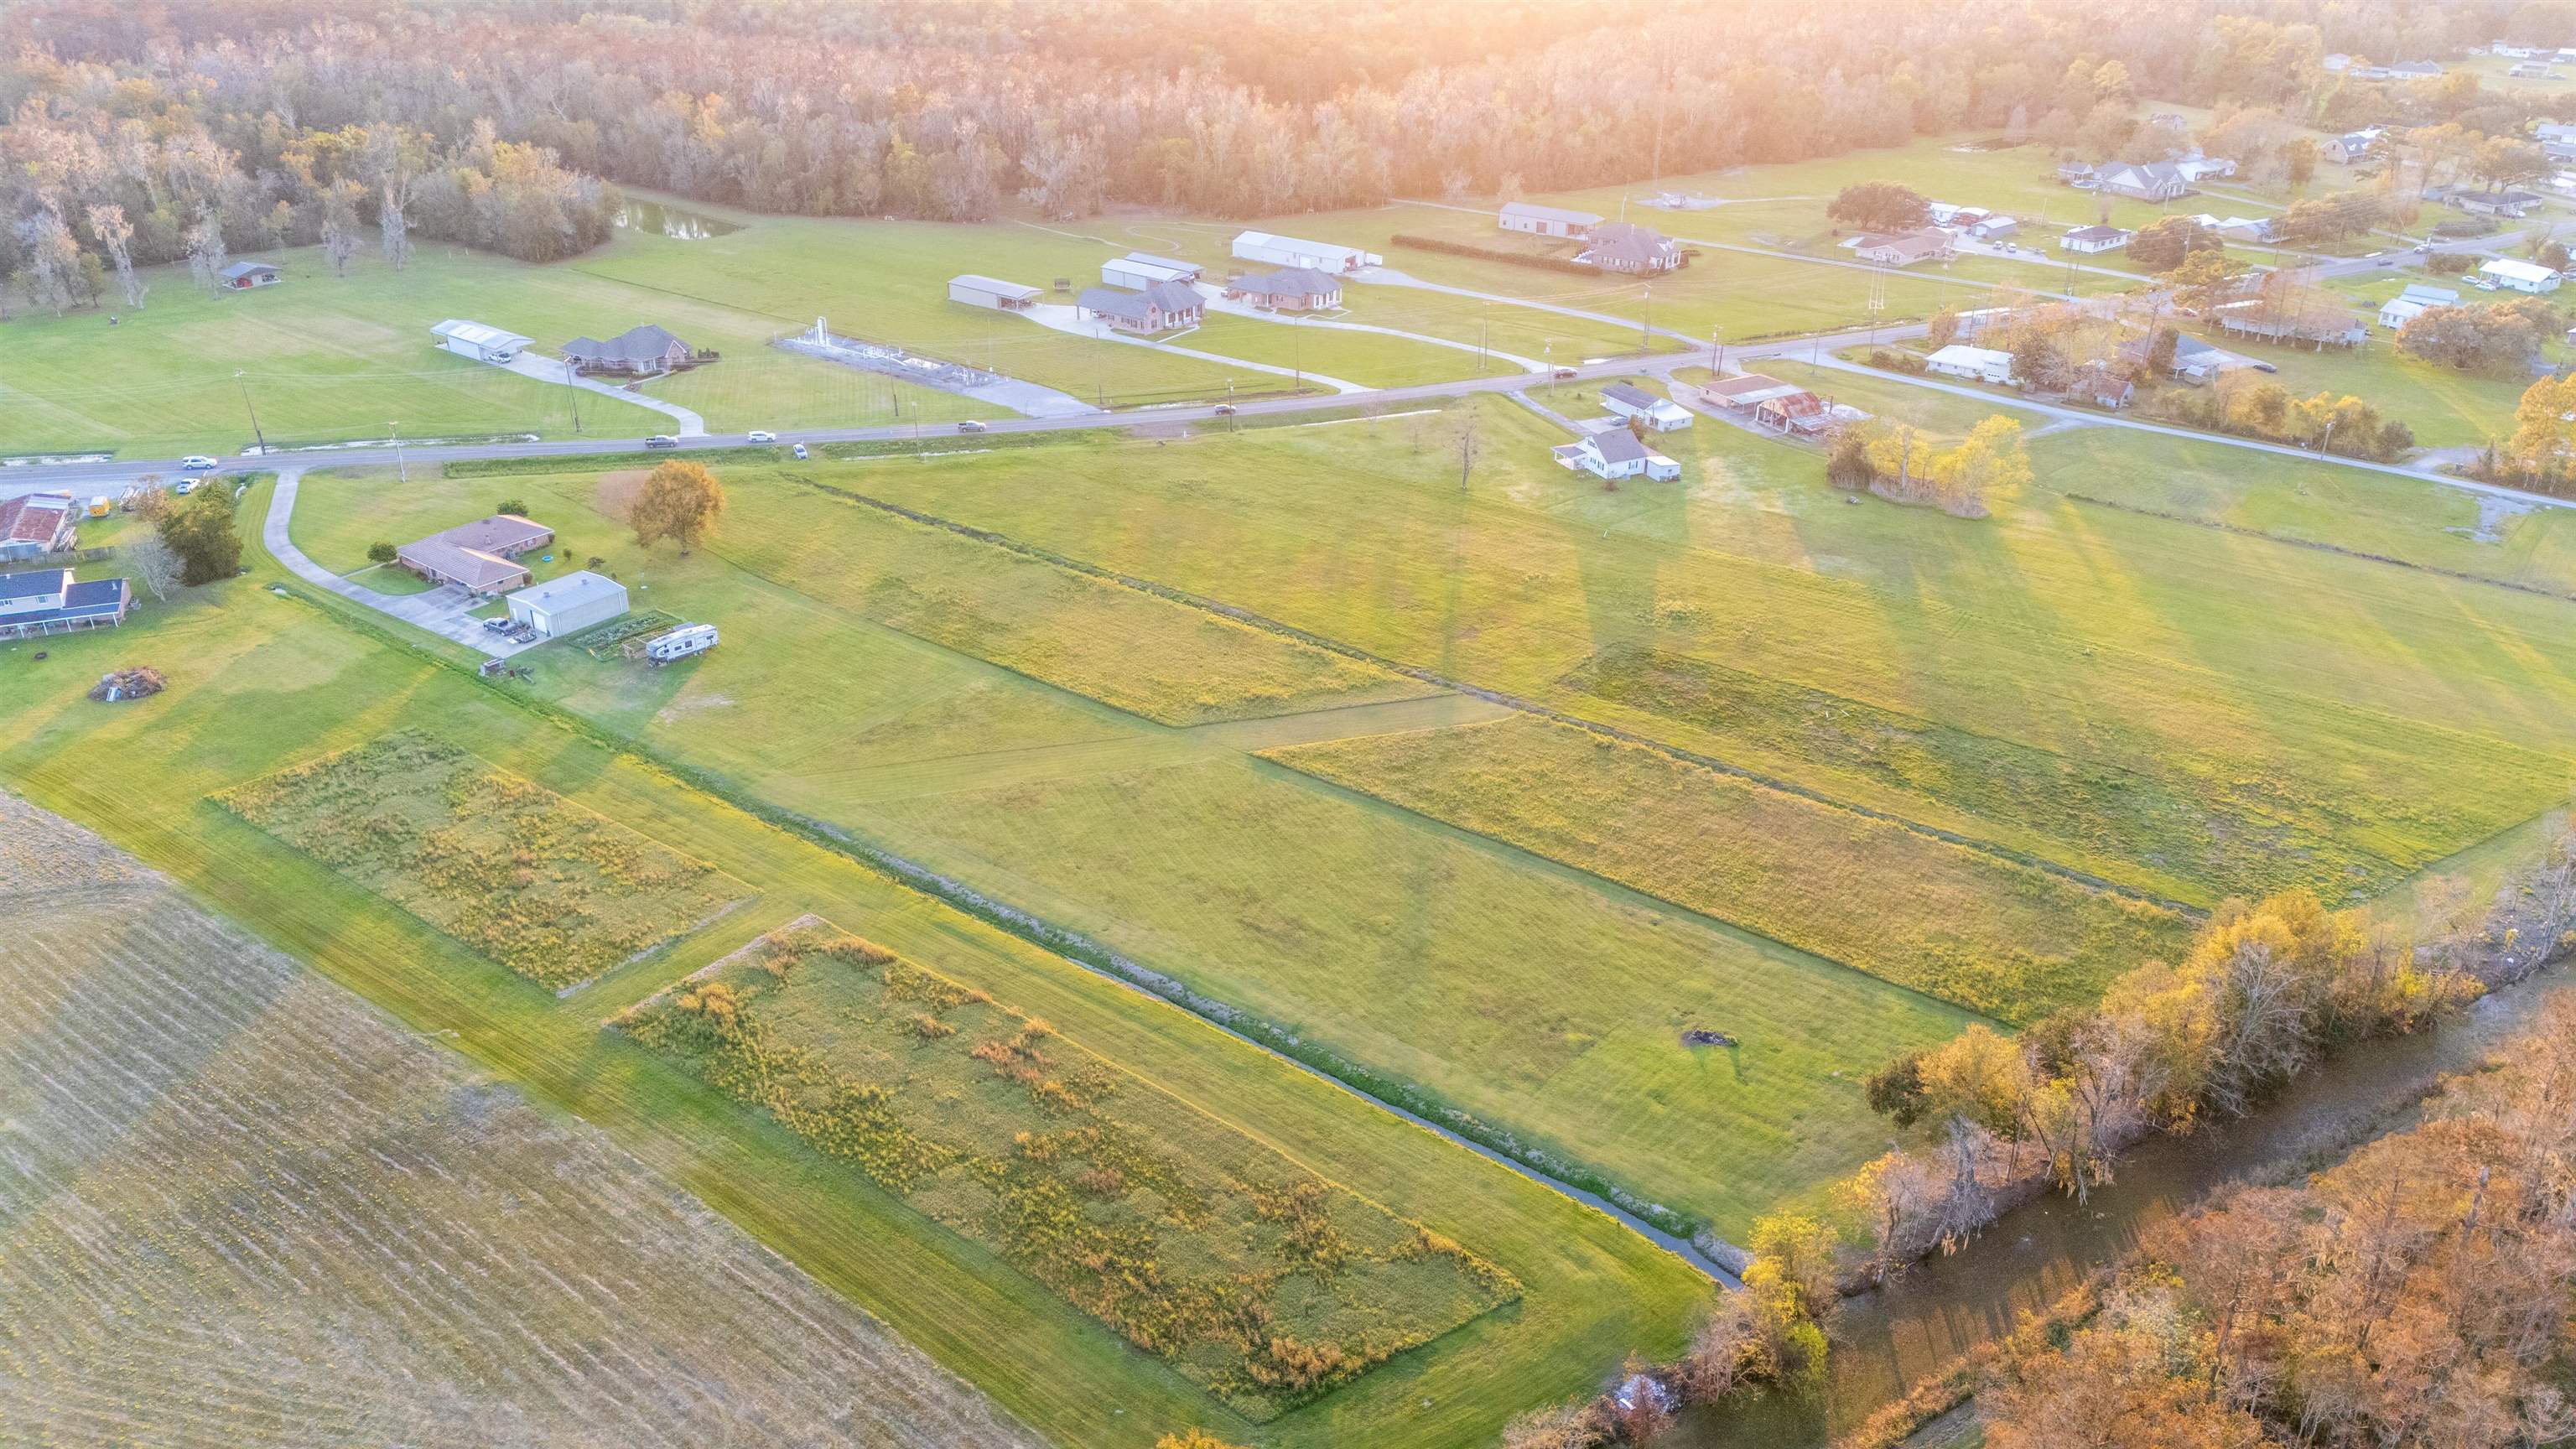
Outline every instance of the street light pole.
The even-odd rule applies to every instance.
[[[399,481],[407,485],[407,467],[401,445],[397,422],[389,419],[388,427],[397,455]]]
[[[236,369],[234,376],[240,389],[249,417],[254,429],[255,443],[261,455],[265,456],[266,450],[265,442],[247,386],[245,370]]]

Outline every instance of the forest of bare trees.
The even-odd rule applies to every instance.
[[[2310,112],[2398,102],[2318,90],[2326,49],[2382,56],[2441,54],[2522,30],[2558,29],[2562,5],[2418,0],[2196,0],[2155,8],[2101,0],[1936,0],[1898,8],[1863,0],[1801,0],[1747,26],[1741,7],[1696,2],[1628,15],[1536,0],[1396,0],[1331,15],[1274,3],[906,0],[857,7],[818,0],[513,0],[280,0],[223,7],[31,0],[0,13],[0,103],[11,113],[0,171],[0,272],[95,293],[133,267],[260,247],[322,242],[337,261],[372,243],[399,260],[414,233],[542,261],[603,240],[615,201],[602,179],[772,212],[971,220],[1019,203],[1069,218],[1122,202],[1243,216],[1372,203],[1390,196],[1541,190],[1828,154],[1974,125],[2067,142],[2116,127],[2143,96]]]

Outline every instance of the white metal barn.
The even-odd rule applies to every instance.
[[[496,363],[509,363],[520,350],[531,345],[532,339],[484,324],[458,319],[447,319],[430,329],[440,348],[475,360]]]
[[[620,616],[629,610],[627,591],[622,584],[585,569],[509,594],[507,601],[512,621],[532,628],[541,637],[561,637]]]
[[[1018,310],[1026,308],[1042,294],[1039,288],[976,274],[959,274],[948,283],[948,296],[951,301],[998,310]]]
[[[1243,231],[1232,240],[1231,253],[1235,258],[1283,268],[1307,268],[1328,273],[1343,273],[1383,264],[1384,257],[1357,248],[1297,239],[1259,231]]]
[[[713,649],[720,642],[718,628],[709,624],[687,624],[649,640],[645,647],[645,655],[653,664],[658,665]]]
[[[1201,277],[1203,268],[1178,259],[1131,252],[1127,255],[1104,262],[1099,273],[1105,285],[1143,291],[1160,282],[1196,283]]]
[[[1546,206],[1523,202],[1515,202],[1502,205],[1498,214],[1498,226],[1504,230],[1560,238],[1581,238],[1589,235],[1592,228],[1601,224],[1604,219],[1601,215],[1579,210]]]

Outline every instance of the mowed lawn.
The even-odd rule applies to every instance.
[[[1974,522],[1868,500],[1854,507],[1819,486],[1819,456],[1706,424],[1662,441],[1693,469],[1686,486],[1602,488],[1543,461],[1552,430],[1508,405],[1481,404],[1482,468],[1468,491],[1430,463],[1456,425],[1442,417],[1210,436],[1156,450],[1111,473],[998,454],[945,470],[882,470],[874,488],[897,500],[1190,591],[1479,684],[1509,688],[1848,798],[2192,901],[2286,881],[2240,879],[2158,851],[2153,834],[2100,840],[2048,795],[2010,794],[1971,810],[1893,779],[1870,754],[1814,753],[1768,704],[1741,730],[1723,713],[1601,693],[1582,671],[1623,649],[1715,664],[1786,690],[1780,709],[1828,708],[1834,698],[2077,766],[2157,780],[2167,797],[2225,807],[2193,827],[2224,838],[2235,825],[2287,821],[2405,872],[2535,814],[2561,794],[2576,736],[2559,704],[2570,690],[2566,603],[2053,499],[1992,498],[1998,517]],[[2385,883],[2385,871],[2321,860],[2306,882],[2338,900]],[[2301,857],[2276,857],[2295,880]]]
[[[1271,718],[1176,729],[1103,702],[1194,659],[1221,681],[1270,672],[1280,636],[1226,634],[1231,661],[1196,644],[1208,617],[1196,609],[1053,602],[1066,572],[858,507],[816,487],[870,489],[894,471],[945,467],[903,459],[724,471],[734,507],[721,531],[689,559],[640,556],[612,536],[608,562],[655,607],[720,623],[727,642],[704,660],[659,672],[547,648],[524,656],[539,692],[644,745],[1095,938],[1364,1068],[1386,1075],[1667,1205],[1737,1233],[1768,1206],[1814,1189],[1879,1150],[1882,1131],[1859,1098],[1857,1081],[1887,1055],[1954,1032],[1965,1013],[1826,961],[1312,781],[1252,757],[1267,745],[1441,724],[1471,701],[1420,698],[1420,684],[1254,701]],[[601,489],[596,476],[557,474],[498,480],[552,513],[570,514]],[[1723,1059],[1682,1045],[1684,1027],[1720,1023],[1746,1047]],[[1056,466],[1114,469],[1149,443],[1072,448]],[[973,616],[924,609],[925,594],[964,602]],[[1709,1150],[1674,1153],[1675,1133]]]
[[[1513,1405],[1585,1391],[1629,1348],[1673,1352],[1710,1293],[1706,1280],[1604,1218],[1153,1003],[911,892],[528,708],[504,685],[479,682],[448,647],[387,639],[370,621],[285,579],[253,545],[250,575],[144,611],[125,630],[48,641],[47,661],[23,646],[0,649],[0,778],[38,803],[94,825],[260,935],[372,998],[412,1030],[443,1039],[543,1103],[577,1114],[991,1393],[1053,1443],[1120,1449],[1196,1423],[1246,1442],[1250,1426],[992,1255],[930,1221],[648,1051],[600,1030],[600,1021],[800,913],[819,913],[1048,1021],[1101,1056],[1240,1128],[1325,1178],[1485,1253],[1522,1283],[1523,1298],[1262,1429],[1265,1445],[1444,1445],[1488,1439]],[[643,835],[687,850],[756,890],[755,899],[665,955],[627,964],[563,999],[459,948],[387,901],[206,802],[207,795],[400,727],[439,736]],[[158,664],[172,688],[133,708],[104,709],[81,696],[104,668],[135,661]],[[791,695],[764,706],[785,716],[814,713],[813,700]]]

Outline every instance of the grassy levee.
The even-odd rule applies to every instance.
[[[2136,836],[2103,843],[2007,801],[1979,810],[1891,781],[1872,759],[1809,750],[1787,717],[1764,713],[1749,731],[1661,696],[1626,702],[1587,689],[1586,667],[1612,650],[1641,649],[1767,682],[1792,698],[1910,717],[2212,799],[2206,822],[2180,822],[2221,840],[2285,810],[2359,853],[2366,875],[2348,879],[2339,860],[2310,869],[2306,882],[2341,900],[2396,871],[2412,870],[2545,809],[2559,794],[2576,734],[2562,710],[2565,603],[2072,503],[2043,493],[1995,500],[1997,519],[1967,522],[1875,502],[1851,507],[1816,484],[1816,457],[1708,425],[1660,441],[1694,470],[1691,487],[1603,490],[1543,462],[1547,427],[1506,404],[1479,404],[1485,462],[1468,490],[1430,463],[1451,423],[1438,419],[1194,439],[1100,484],[1022,456],[868,475],[875,494],[1255,612],[1385,657],[1517,693],[1868,805],[2187,901],[2293,882],[2306,867],[2296,849],[2279,851],[2267,878],[2245,879]]]
[[[1884,822],[1842,812],[1646,749],[1526,716],[1496,723],[1361,738],[1266,752],[1268,758],[1389,802],[1497,838],[1993,1017],[2022,1023],[2096,998],[2111,977],[2145,959],[2172,959],[2188,942],[2184,918]]]
[[[555,1105],[587,1119],[835,1289],[851,1295],[1060,1444],[1122,1446],[1195,1422],[1246,1439],[1250,1427],[987,1253],[942,1230],[646,1051],[597,1030],[596,1022],[801,911],[824,913],[1010,1001],[1337,1182],[1488,1252],[1526,1285],[1525,1299],[1270,1425],[1267,1444],[1448,1444],[1488,1437],[1513,1403],[1579,1391],[1626,1348],[1673,1349],[1707,1283],[1610,1221],[1218,1035],[1183,1012],[1145,1000],[867,870],[845,855],[768,825],[473,678],[446,646],[412,647],[294,586],[281,598],[257,587],[277,576],[253,547],[254,575],[143,612],[128,628],[51,641],[41,664],[23,646],[0,651],[16,686],[0,698],[0,772],[37,802],[92,824],[269,940]],[[686,848],[761,891],[755,902],[672,952],[620,969],[564,1001],[458,948],[404,912],[205,802],[205,795],[397,727],[430,730],[647,836]],[[80,697],[103,669],[142,659],[166,669],[173,688],[133,708],[110,710]]]

